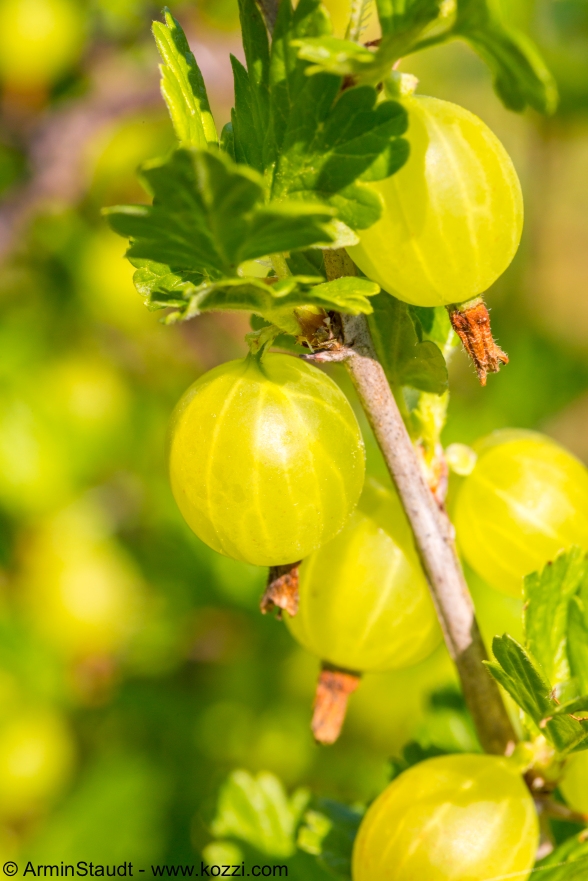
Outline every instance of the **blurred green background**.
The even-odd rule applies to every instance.
[[[246,318],[209,314],[182,326],[163,327],[133,289],[123,241],[108,231],[99,213],[106,204],[147,199],[134,177],[139,163],[171,147],[174,137],[158,92],[157,59],[148,28],[159,9],[142,0],[0,0],[0,860],[193,863],[210,841],[218,789],[233,767],[277,773],[289,789],[307,785],[316,793],[350,802],[371,799],[386,783],[390,759],[411,738],[439,748],[476,749],[475,739],[460,706],[455,677],[444,649],[411,671],[367,676],[352,702],[344,733],[336,747],[318,749],[311,738],[308,720],[319,662],[294,644],[284,626],[256,611],[267,572],[220,557],[199,542],[181,520],[168,487],[165,465],[165,428],[176,399],[205,369],[245,353]],[[455,43],[406,60],[402,68],[419,76],[421,92],[456,101],[480,115],[503,140],[519,171],[526,197],[526,233],[517,259],[489,295],[495,333],[512,362],[482,390],[462,353],[451,364],[452,395],[445,440],[469,443],[496,427],[513,426],[542,429],[588,462],[588,2],[584,0],[502,0],[505,14],[534,34],[556,76],[561,92],[560,109],[552,119],[508,113],[494,96],[488,71],[465,45]],[[232,98],[229,52],[241,55],[235,0],[194,0],[168,4],[185,27],[205,76],[218,124],[228,120]],[[486,639],[498,632],[520,633],[520,604],[471,579]],[[372,473],[382,477],[382,465],[364,423]]]

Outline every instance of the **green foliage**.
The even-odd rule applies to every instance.
[[[381,180],[396,172],[408,158],[408,144],[401,136],[407,129],[407,114],[397,102],[387,101],[376,105],[377,92],[370,85],[345,90],[340,96],[341,79],[328,74],[320,74],[306,79],[305,84],[292,108],[292,119],[285,131],[274,173],[272,195],[277,198],[315,199],[333,206],[340,220],[355,230],[371,226],[380,217],[381,207],[379,196],[361,185],[363,181]]]
[[[568,681],[570,673],[567,652],[570,601],[588,579],[588,560],[583,552],[578,548],[574,548],[567,554],[560,554],[553,563],[548,563],[541,573],[534,573],[526,577],[524,582],[525,604],[524,616],[526,644],[529,651],[542,668],[543,672],[552,685],[559,685]]]
[[[425,336],[434,341],[444,350],[449,346],[453,345],[456,339],[447,310],[443,307],[431,307],[409,306],[409,310],[413,318],[419,339],[421,339]]]
[[[255,777],[242,769],[232,773],[220,791],[216,816],[211,827],[214,835],[220,838],[236,838],[249,844],[262,853],[277,857],[291,857],[295,851],[295,834],[303,812],[308,802],[309,796],[306,790],[298,789],[289,799],[280,780],[270,773],[262,772]]]
[[[376,0],[383,36],[380,47],[368,57],[365,49],[331,37],[320,39],[315,37],[297,42],[300,57],[313,62],[312,72],[323,70],[373,83],[388,77],[395,62],[415,51],[456,38],[465,39],[492,70],[496,93],[508,108],[521,113],[528,105],[542,113],[554,113],[558,99],[556,84],[536,47],[525,34],[504,22],[496,6],[488,0],[456,0],[452,2],[437,0]]]
[[[232,128],[234,136],[235,156],[239,160],[262,172],[264,168],[264,141],[268,131],[270,108],[269,78],[270,74],[270,49],[266,27],[257,4],[248,0],[239,0],[239,5],[243,44],[247,65],[247,69],[235,57],[231,56],[235,86],[235,107],[232,113]]]
[[[378,355],[384,367],[388,380],[393,388],[408,386],[421,391],[442,394],[446,391],[448,386],[447,367],[439,346],[431,340],[419,341],[410,307],[385,292],[372,299],[373,312],[369,319],[370,327]],[[435,329],[431,323],[431,330]]]
[[[153,22],[153,32],[159,51],[164,63],[161,67],[161,91],[169,110],[176,134],[182,146],[201,148],[219,142],[208,99],[204,80],[181,27],[167,8],[164,9],[165,25],[159,22]]]
[[[492,648],[496,661],[486,663],[490,672],[543,733],[559,753],[564,754],[576,748],[588,738],[588,723],[584,724],[566,715],[558,716],[556,712],[558,707],[557,701],[552,697],[551,685],[523,647],[510,636],[494,637]]]
[[[361,811],[327,799],[318,799],[311,810],[305,812],[303,824],[300,828],[297,843],[301,850],[317,857],[318,862],[333,876],[344,881],[351,881],[351,859],[354,841],[363,815]]]
[[[443,4],[441,0],[376,0],[379,18],[384,38],[400,37],[406,40],[412,39],[441,14]]]
[[[142,169],[142,180],[154,199],[152,206],[122,206],[108,209],[106,213],[113,230],[131,239],[128,257],[137,269],[135,284],[152,309],[174,307],[171,318],[190,317],[205,310],[238,309],[273,316],[274,309],[312,304],[354,313],[370,310],[367,298],[378,292],[378,286],[364,279],[342,279],[325,284],[320,276],[292,276],[279,280],[275,278],[263,279],[240,275],[240,264],[275,252],[293,251],[331,242],[335,236],[331,221],[333,210],[326,207],[292,200],[264,203],[262,178],[252,169],[236,165],[219,152],[177,150],[170,158],[149,163]]]
[[[581,694],[588,695],[588,620],[586,612],[585,599],[582,595],[575,595],[570,601],[568,613],[567,646],[567,654],[571,674]],[[587,581],[585,576],[581,593],[585,593]],[[586,558],[583,563],[586,567]]]
[[[525,578],[525,610],[524,614],[526,649],[507,635],[493,639],[493,652],[496,660],[486,664],[491,673],[560,753],[588,748],[588,719],[577,719],[574,715],[588,710],[588,696],[577,696],[562,703],[555,697],[559,690],[573,686],[578,690],[585,692],[588,675],[587,627],[582,596],[588,585],[588,556],[577,547],[562,553],[540,573],[534,573]]]
[[[389,177],[405,163],[409,145],[400,137],[407,129],[407,114],[396,102],[386,101],[376,105],[377,92],[369,86],[347,89],[341,94],[342,79],[335,69],[326,72],[321,68],[317,77],[308,76],[314,69],[297,49],[311,40],[334,40],[329,33],[330,25],[318,0],[302,0],[294,12],[289,1],[281,3],[270,50],[266,31],[254,0],[241,0],[240,4],[247,69],[233,58],[235,81],[235,107],[232,119],[236,160],[249,164],[264,174],[267,188],[272,198],[292,198],[321,201],[334,207],[340,220],[353,229],[365,228],[377,220],[381,211],[380,199],[360,183]]]
[[[360,82],[376,83],[388,77],[395,63],[415,46],[424,29],[438,18],[443,8],[443,0],[376,0],[383,36],[377,51],[370,51],[346,41],[330,37],[324,38],[312,37],[296,41],[299,51],[299,57],[314,63],[310,73],[320,70],[356,78]]]
[[[360,75],[364,71],[372,73],[374,61],[374,52],[362,45],[328,35],[321,38],[308,38],[304,40],[296,40],[293,44],[299,48],[298,54],[299,58],[312,63],[306,71],[309,76],[321,72],[329,73],[339,77],[354,75]]]
[[[584,881],[588,870],[588,843],[585,839],[585,835],[582,833],[571,837],[558,847],[550,854],[536,864],[535,870],[541,881]]]
[[[466,39],[488,65],[493,74],[495,90],[507,108],[520,112],[529,106],[542,113],[552,114],[557,106],[558,97],[556,84],[537,49],[528,37],[513,27],[507,26],[489,0],[458,0],[454,33]]]

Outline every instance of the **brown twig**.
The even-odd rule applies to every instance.
[[[488,753],[509,754],[517,741],[515,733],[496,684],[482,665],[487,656],[475,616],[473,605],[455,549],[453,528],[445,513],[441,510],[425,481],[417,456],[374,347],[366,317],[342,315],[343,343],[354,351],[353,357],[347,360],[346,365],[398,491],[409,520],[450,654],[458,670],[466,703],[471,714],[482,746]],[[344,251],[325,251],[325,264],[329,280],[356,273],[354,265]]]
[[[572,810],[567,806],[556,801],[549,797],[536,796],[535,799],[539,812],[553,818],[584,826],[588,824],[588,814]]]

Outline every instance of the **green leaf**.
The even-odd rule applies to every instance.
[[[153,22],[153,32],[163,63],[160,68],[162,76],[161,83],[161,91],[169,110],[176,134],[182,146],[200,148],[219,142],[208,99],[203,77],[181,27],[166,7],[164,11],[165,23]]]
[[[528,105],[541,113],[552,114],[556,108],[558,100],[557,87],[551,74],[531,40],[521,32],[503,22],[495,5],[488,0],[458,0],[457,16],[453,33],[468,41],[490,68],[494,76],[494,86],[505,106],[521,113]]]
[[[538,724],[545,718],[551,715],[552,710],[557,706],[551,697],[551,686],[524,649],[511,636],[494,637],[492,647],[496,662],[487,662],[487,667],[500,684],[504,687],[519,706]]]
[[[424,30],[440,16],[444,0],[378,0],[378,9],[383,35],[377,50],[372,50],[359,44],[329,36],[313,37],[294,41],[301,59],[308,61],[311,65],[306,71],[310,76],[321,71],[352,78],[358,83],[377,84],[388,78],[395,62],[410,52]]]
[[[364,812],[327,799],[319,799],[306,814],[298,835],[298,845],[300,849],[317,857],[319,863],[335,877],[344,881],[351,881],[351,860],[354,841]]]
[[[441,394],[447,389],[448,383],[447,367],[439,347],[432,341],[420,342],[408,306],[387,293],[381,293],[372,300],[373,312],[369,319],[370,327],[378,355],[391,385],[395,388],[410,386],[421,391]]]
[[[546,857],[536,864],[533,876],[544,881],[584,881],[588,875],[588,843],[583,832],[569,838]]]
[[[541,573],[537,572],[527,576],[524,581],[525,604],[524,619],[526,645],[536,661],[540,664],[545,675],[554,687],[569,681],[570,675],[567,653],[568,619],[568,609],[571,598],[577,593],[582,583],[588,576],[588,559],[581,549],[574,548],[569,551],[560,553],[554,561],[547,564]]]
[[[319,0],[300,0],[294,12],[291,0],[281,0],[272,39],[272,45],[269,80],[271,104],[270,111],[270,123],[267,133],[265,145],[265,164],[268,171],[272,170],[280,153],[284,136],[290,122],[294,105],[307,83],[306,71],[307,63],[299,58],[295,41],[309,37],[321,37],[331,34],[330,20]]]
[[[551,685],[523,647],[508,635],[494,638],[492,647],[496,661],[485,662],[489,671],[499,683],[542,731],[546,737],[560,753],[564,754],[577,748],[588,739],[588,728],[585,724],[570,717],[557,715],[558,703],[553,699]]]
[[[138,260],[146,260],[167,266],[171,272],[192,283],[235,275],[240,263],[273,253],[329,243],[335,238],[328,225],[333,210],[323,206],[284,201],[264,204],[263,180],[252,169],[232,163],[224,154],[201,151],[178,150],[168,159],[151,162],[144,166],[141,175],[144,183],[154,197],[152,206],[124,206],[107,209],[106,214],[113,230],[132,239],[128,257],[136,266]]]
[[[374,67],[376,53],[359,44],[331,36],[325,36],[321,38],[312,37],[293,41],[293,45],[298,48],[298,57],[311,63],[306,70],[307,75],[323,72],[332,74],[340,77],[360,75]]]
[[[232,114],[232,123],[234,135],[235,155],[237,161],[246,163],[262,173],[264,166],[263,155],[265,138],[268,130],[270,109],[269,81],[270,51],[268,35],[264,21],[255,0],[239,0],[239,7],[244,50],[247,64],[247,69],[235,57],[231,56],[235,87],[235,107]]]
[[[409,306],[409,311],[415,322],[415,326],[420,339],[424,336],[437,343],[442,350],[451,343],[451,340],[455,337],[447,309],[444,307],[429,307]]]
[[[248,843],[261,852],[270,856],[283,857],[292,856],[296,850],[295,833],[309,798],[308,791],[299,789],[289,799],[280,780],[270,773],[262,772],[255,777],[243,770],[237,770],[230,775],[220,792],[216,815],[211,827],[214,835],[220,838],[235,838]]]
[[[334,46],[339,42],[332,38],[330,21],[318,0],[301,0],[293,11],[291,0],[281,1],[269,56],[266,37],[254,0],[240,0],[242,20],[246,23],[244,38],[247,68],[233,58],[236,101],[232,119],[235,158],[263,173],[267,188],[273,199],[292,198],[332,205],[346,229],[347,241],[339,240],[341,246],[357,241],[349,230],[369,227],[379,218],[382,208],[381,198],[361,183],[388,177],[403,165],[408,155],[408,144],[401,136],[407,129],[407,114],[397,102],[385,101],[376,106],[377,92],[370,86],[341,92],[342,78],[326,72],[311,78],[312,66],[303,56],[303,47],[328,40]],[[371,53],[352,43],[345,43],[347,51],[371,57]]]
[[[364,279],[356,279],[360,284],[342,284],[343,278],[325,284],[320,276],[290,276],[281,280],[250,277],[225,277],[215,281],[206,281],[196,284],[170,272],[168,267],[146,261],[136,272],[134,277],[135,285],[152,309],[171,308],[175,310],[165,319],[169,323],[182,319],[187,320],[205,311],[247,311],[262,315],[266,320],[287,332],[292,332],[292,311],[303,306],[314,306],[326,310],[342,311],[350,314],[369,313],[372,306],[367,298],[377,292],[378,286]]]
[[[571,673],[580,692],[588,696],[588,627],[585,604],[579,596],[575,596],[570,602],[568,614],[567,647],[567,653]]]
[[[588,695],[583,695],[583,696],[570,700],[563,704],[560,704],[554,712],[554,715],[558,715],[567,714],[574,715],[581,712],[588,712]]]
[[[403,165],[408,156],[408,142],[400,136],[407,130],[407,113],[397,102],[386,101],[376,105],[377,93],[370,85],[348,89],[339,95],[341,80],[328,74],[321,74],[306,79],[306,84],[292,110],[292,119],[285,132],[280,156],[276,167],[272,193],[275,198],[292,197],[304,199],[318,199],[335,207],[341,220],[353,229],[364,228],[377,220],[381,212],[381,203],[375,193],[362,186],[359,182],[379,180],[391,175]]]
[[[379,18],[383,36],[387,37],[403,35],[416,35],[439,16],[443,0],[376,0]]]
[[[153,196],[153,205],[118,206],[105,211],[112,229],[131,240],[127,256],[136,268],[135,284],[151,309],[171,308],[175,310],[166,320],[187,319],[203,311],[225,309],[254,311],[286,330],[278,318],[305,304],[357,314],[371,312],[369,299],[380,290],[376,283],[360,278],[345,278],[326,283],[321,271],[307,259],[311,275],[304,272],[282,279],[251,277],[242,273],[241,265],[272,253],[290,252],[333,243],[338,229],[331,223],[333,208],[291,199],[264,203],[263,180],[253,169],[235,163],[219,152],[178,150],[170,158],[149,163],[142,170],[143,181]]]

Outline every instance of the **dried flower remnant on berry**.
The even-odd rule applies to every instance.
[[[361,674],[324,664],[318,679],[313,710],[312,731],[317,743],[324,745],[330,745],[336,742],[340,734],[345,718],[349,696],[359,687]]]
[[[282,611],[286,611],[293,617],[297,615],[299,603],[299,571],[300,561],[292,564],[270,567],[267,586],[260,603],[260,609],[263,614],[272,613],[276,608],[278,611],[278,617],[281,618]]]
[[[453,328],[460,338],[466,351],[474,365],[481,385],[486,386],[487,374],[499,372],[501,365],[509,363],[508,355],[498,346],[492,335],[489,312],[482,298],[477,298],[467,303],[450,307],[448,309]]]

